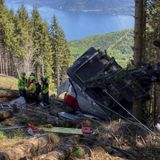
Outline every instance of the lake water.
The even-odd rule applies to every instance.
[[[60,25],[63,29],[68,40],[76,40],[81,39],[88,36],[97,34],[101,34],[118,31],[125,29],[130,29],[134,28],[134,17],[131,16],[121,15],[116,16],[112,15],[108,15],[100,13],[87,13],[89,12],[84,13],[80,12],[81,13],[73,12],[69,12],[58,10],[56,10],[47,6],[44,6],[39,8],[40,13],[44,20],[50,24],[52,20],[54,14],[57,18]],[[7,7],[11,9],[12,8],[15,12],[21,5],[21,3],[17,3],[19,2],[15,0],[6,0],[6,3]],[[30,15],[33,7],[31,6],[33,5],[25,5]]]

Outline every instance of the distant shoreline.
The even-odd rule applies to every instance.
[[[123,13],[124,8],[119,8],[120,10],[109,8],[107,10],[103,9],[84,9],[80,8],[79,10],[70,8],[58,7],[54,7],[46,5],[40,5],[38,6],[37,6],[40,13],[44,21],[48,23],[48,25],[50,25],[52,21],[52,17],[55,15],[57,18],[60,25],[64,31],[66,36],[66,39],[70,41],[75,39],[79,40],[89,36],[108,33],[115,32],[126,29],[132,29],[134,26],[134,19],[132,13],[132,8],[129,12],[130,7],[124,12]],[[14,1],[10,1],[11,3],[7,0],[8,3],[6,3],[7,8],[12,9],[15,13],[17,10],[21,5],[21,3],[16,3],[16,0]],[[28,12],[30,17],[31,17],[31,13],[34,5],[33,3],[23,3],[26,8]]]

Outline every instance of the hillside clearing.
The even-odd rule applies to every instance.
[[[101,35],[97,35],[88,37],[81,40],[70,41],[69,44],[70,49],[74,59],[76,59],[82,55],[87,49],[91,47],[95,47],[97,49],[104,50],[102,51],[106,50],[109,56],[115,57],[116,61],[123,67],[126,67],[133,55],[133,49],[132,51],[133,43],[133,30],[122,30],[124,31],[115,32]]]

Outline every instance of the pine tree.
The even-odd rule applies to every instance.
[[[0,0],[0,5],[3,5],[4,7],[4,0]]]
[[[43,59],[43,64],[42,62],[43,66],[42,75],[45,75],[43,74],[50,76],[51,76],[52,72],[52,47],[50,39],[48,25],[44,23],[43,26],[43,30],[42,34],[43,40],[41,44],[42,49],[44,54]]]
[[[160,62],[160,57],[159,50],[155,47],[153,46],[153,42],[156,38],[160,39],[160,20],[159,22],[160,16],[160,1],[158,0],[135,0],[136,4],[135,9],[136,7],[135,15],[136,13],[135,20],[135,49],[134,51],[135,65],[141,65],[144,63],[148,63],[153,64],[159,62]],[[134,108],[135,110],[136,115],[147,122],[150,122],[157,119],[156,118],[160,115],[160,96],[159,92],[156,91],[160,89],[160,85],[157,83],[155,83],[152,88],[150,92],[151,97],[155,97],[148,101],[148,102],[140,100],[135,102]]]
[[[146,24],[145,41],[146,46],[145,47],[145,57],[144,57],[146,62],[151,64],[160,63],[160,49],[155,47],[154,48],[153,42],[154,40],[159,39],[160,39],[160,20],[159,22],[160,16],[160,1],[158,0],[148,0],[147,3],[148,4],[147,9],[147,17]],[[160,85],[157,81],[153,86],[151,92],[151,94],[153,98],[147,105],[147,107],[146,109],[149,114],[153,116],[150,116],[152,120],[156,121],[156,120],[160,115],[160,95],[159,91],[160,89]]]
[[[13,15],[11,15],[5,6],[3,2],[4,1],[1,1],[0,6],[0,26],[3,33],[3,42],[5,46],[5,47],[10,48],[10,47],[12,44],[14,30],[14,26],[12,22],[13,22],[12,19]]]
[[[15,23],[14,24],[15,20],[15,17],[13,12],[12,10],[8,12],[7,13],[7,20],[5,21],[4,30],[4,43],[5,47],[12,53],[15,53],[16,55],[17,49],[17,40],[16,36]]]
[[[3,62],[0,62],[1,64],[1,68],[3,68],[3,74],[9,75],[13,75],[16,76],[16,71],[13,69],[15,69],[13,59],[13,57],[16,52],[17,46],[17,42],[15,30],[15,24],[14,22],[15,18],[14,14],[12,10],[10,11],[5,7],[4,3],[1,2],[0,5],[0,22],[1,38],[1,49],[3,45],[3,55],[1,55],[1,61],[3,58]],[[3,64],[1,63],[5,63],[6,64]]]
[[[160,20],[159,22],[160,16],[160,1],[158,0],[153,0],[148,2],[147,15],[147,19],[146,24],[147,22],[146,35],[145,33],[146,38],[145,42],[146,44],[146,54],[145,58],[147,62],[152,63],[160,62],[160,61],[159,58],[160,60],[159,50],[156,49],[158,48],[153,47],[153,42],[155,39],[159,39],[160,37]]]
[[[37,75],[39,77],[45,74],[44,73],[44,72],[48,74],[46,75],[50,75],[51,73],[51,45],[49,37],[48,26],[43,22],[41,17],[37,9],[35,7],[32,12],[32,17],[31,21],[32,25],[32,35],[33,39],[34,57],[33,56],[34,60]]]
[[[16,17],[16,23],[15,21],[16,26],[16,30],[17,44],[17,49],[16,53],[18,54],[21,59],[20,64],[17,64],[22,67],[19,67],[19,71],[25,71],[28,75],[32,69],[33,54],[33,50],[32,33],[32,29],[30,20],[27,12],[24,6],[22,6],[18,9]]]
[[[61,27],[59,25],[55,16],[54,15],[50,31],[52,44],[53,60],[53,78],[56,84],[57,88],[59,87],[65,77],[67,69],[69,65],[71,58],[70,50],[69,49],[67,45],[67,41],[65,40],[65,36],[63,31]]]

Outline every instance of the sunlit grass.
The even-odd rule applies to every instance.
[[[1,76],[0,74],[0,89],[4,89],[17,90],[18,88],[17,83],[17,79],[13,77]]]

